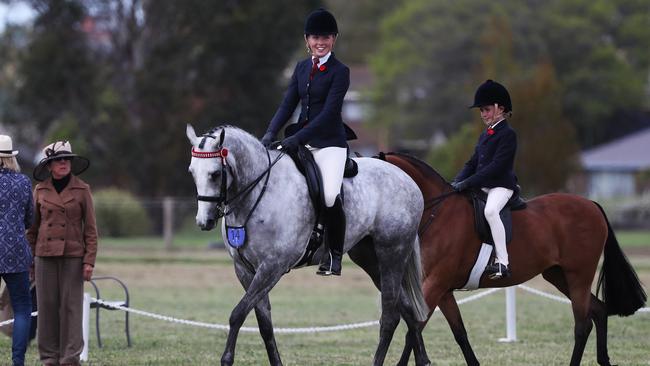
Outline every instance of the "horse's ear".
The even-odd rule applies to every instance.
[[[193,146],[196,146],[198,141],[198,137],[195,132],[194,128],[189,124],[187,124],[186,130],[186,134],[188,138],[188,139]]]
[[[223,144],[225,137],[225,127],[223,130],[222,128],[219,139],[219,145],[217,146],[222,147],[223,145]]]

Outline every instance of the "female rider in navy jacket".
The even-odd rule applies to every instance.
[[[504,86],[491,80],[487,80],[476,91],[474,103],[470,108],[479,107],[483,122],[489,127],[480,136],[474,154],[451,184],[458,192],[468,188],[482,188],[488,195],[484,213],[491,230],[495,245],[497,258],[494,264],[487,266],[486,272],[491,280],[510,276],[505,230],[500,217],[500,212],[517,189],[517,179],[514,173],[514,160],[517,147],[517,139],[515,131],[511,128],[505,118],[511,114],[512,106],[508,91]]]
[[[325,201],[327,208],[325,215],[325,223],[328,233],[330,252],[322,262],[317,273],[323,275],[340,275],[342,254],[345,235],[345,216],[339,194],[341,189],[347,154],[346,129],[343,123],[341,114],[344,97],[349,87],[349,68],[337,59],[332,51],[338,32],[337,24],[333,15],[324,9],[317,9],[306,18],[304,33],[306,45],[312,57],[299,62],[296,66],[282,103],[273,117],[265,134],[261,141],[267,147],[273,142],[280,129],[284,126],[292,115],[298,103],[301,102],[301,112],[297,123],[288,127],[285,132],[287,136],[281,143],[283,150],[294,151],[301,145],[306,145],[312,153],[322,175]]]

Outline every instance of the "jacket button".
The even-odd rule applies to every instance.
[[[52,210],[48,210],[48,213],[52,213]]]
[[[48,227],[51,227],[52,226],[51,222],[49,225],[48,223]]]
[[[49,241],[51,241],[51,238],[46,239]]]
[[[60,225],[63,227],[65,227],[65,224]]]

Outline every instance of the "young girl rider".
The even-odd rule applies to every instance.
[[[490,227],[496,248],[496,258],[495,263],[488,266],[485,271],[491,279],[505,278],[511,275],[506,247],[506,238],[504,226],[500,218],[500,212],[517,189],[517,179],[514,173],[514,162],[517,145],[517,139],[515,131],[511,128],[506,119],[511,115],[512,109],[511,99],[508,92],[504,86],[491,80],[486,80],[476,91],[473,105],[469,108],[479,108],[481,117],[487,128],[480,136],[473,155],[451,184],[455,190],[460,191],[469,188],[479,188],[487,193],[487,200],[484,213]]]
[[[333,15],[325,9],[318,9],[308,16],[305,23],[304,38],[311,57],[299,62],[296,66],[284,98],[261,141],[267,147],[273,142],[280,129],[284,126],[292,115],[298,103],[301,102],[301,112],[297,123],[288,127],[285,132],[286,138],[281,141],[281,148],[287,151],[296,151],[300,145],[306,145],[313,155],[322,175],[325,201],[327,208],[325,214],[325,224],[328,235],[330,252],[323,260],[317,273],[321,275],[340,275],[346,222],[340,194],[347,154],[346,129],[343,123],[341,114],[343,101],[349,86],[349,68],[337,59],[332,51],[338,35],[337,23]]]

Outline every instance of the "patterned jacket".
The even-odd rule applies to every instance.
[[[276,135],[291,117],[299,102],[301,103],[301,112],[297,123],[287,128],[287,135],[296,135],[301,143],[320,148],[327,147],[347,147],[346,129],[342,120],[342,109],[344,98],[348,90],[350,82],[350,72],[347,66],[334,57],[333,52],[328,60],[310,81],[312,62],[311,58],[305,59],[297,64],[282,103],[270,123],[268,130]]]
[[[33,221],[33,211],[32,188],[30,179],[23,174],[5,169],[0,169],[0,273],[15,273],[27,271],[32,263],[32,254],[25,234],[26,229],[30,227]]]

